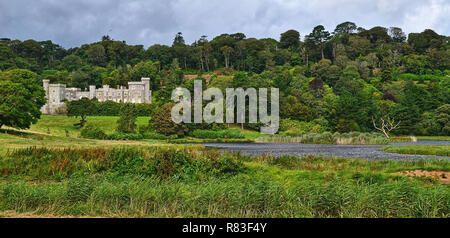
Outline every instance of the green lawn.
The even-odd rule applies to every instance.
[[[383,148],[382,150],[388,152],[394,153],[409,154],[431,155],[442,156],[450,156],[450,145],[407,145],[405,146],[388,146]]]
[[[79,118],[63,116],[42,115],[38,123],[32,125],[28,131],[42,133],[47,133],[49,128],[51,135],[62,136],[66,136],[65,130],[69,131],[69,134],[75,136],[79,135],[79,130],[74,124],[79,122]],[[118,116],[87,116],[87,123],[93,123],[97,125],[108,134],[114,132],[117,125],[116,123],[119,118]],[[147,125],[150,118],[148,117],[138,117],[137,122],[138,126]]]

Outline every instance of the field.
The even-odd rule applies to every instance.
[[[177,145],[159,141],[121,141],[93,140],[78,138],[78,130],[71,125],[77,121],[73,118],[45,116],[28,131],[4,130],[0,134],[0,216],[55,217],[450,217],[450,186],[444,176],[450,172],[450,160],[384,161],[372,161],[357,159],[328,158],[315,156],[298,157],[284,156],[276,158],[269,155],[250,157],[237,154],[223,154],[199,145]],[[88,117],[88,121],[94,121],[106,131],[114,132],[116,117]],[[404,171],[434,172],[436,176],[409,176]],[[146,124],[148,119],[139,117],[139,124]],[[256,137],[255,132],[245,131],[248,135]],[[66,136],[65,130],[71,134]]]
[[[50,135],[62,136],[66,136],[65,130],[67,130],[70,136],[75,137],[79,136],[79,130],[73,125],[79,122],[79,118],[63,116],[42,115],[41,118],[37,124],[33,124],[28,131],[43,133],[47,134],[50,129]],[[118,116],[90,116],[86,118],[89,123],[93,123],[101,128],[104,132],[108,134],[114,132],[117,125],[116,123],[119,118]],[[148,117],[137,117],[137,126],[147,125],[150,118]]]

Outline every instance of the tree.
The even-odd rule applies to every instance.
[[[284,49],[293,48],[298,48],[300,40],[300,35],[298,31],[294,30],[289,30],[281,34],[280,39],[280,47]]]
[[[133,81],[140,81],[142,77],[149,77],[151,80],[150,85],[151,83],[151,89],[154,90],[158,90],[161,85],[160,78],[159,69],[158,71],[159,64],[158,62],[146,61],[142,61],[140,62],[134,66],[130,73],[132,82]]]
[[[45,103],[45,92],[42,87],[38,84],[37,75],[29,70],[20,69],[16,69],[0,73],[0,128],[4,125],[20,129],[28,129],[32,123],[36,123],[41,114],[40,109]]]
[[[350,34],[354,33],[357,29],[357,27],[355,23],[347,21],[347,22],[342,23],[336,26],[335,30],[334,30],[333,34]]]
[[[280,116],[283,118],[289,118],[295,120],[306,121],[310,121],[312,118],[312,113],[310,108],[301,104],[296,97],[292,96],[288,96],[284,98],[282,98],[281,105],[283,105],[280,109]]]
[[[123,133],[135,133],[137,125],[136,126],[137,116],[136,104],[127,103],[123,104],[120,110],[120,117],[118,121],[117,122],[117,131]]]
[[[380,122],[381,122],[379,126],[377,124],[375,121],[375,120],[372,116],[372,120],[374,128],[382,132],[386,137],[387,139],[391,138],[389,136],[389,132],[393,130],[398,128],[401,122],[402,121],[395,122],[395,120],[390,118],[388,115],[386,119],[385,119],[382,117],[379,118]]]
[[[359,35],[368,39],[372,44],[377,43],[377,44],[382,43],[389,43],[392,39],[388,34],[387,29],[383,27],[378,26],[370,29],[371,30],[362,31]]]
[[[92,64],[100,66],[106,66],[106,54],[103,45],[99,44],[94,44],[96,45],[92,45],[87,52],[89,60]]]
[[[182,35],[182,32],[178,32],[175,36],[175,38],[174,38],[172,46],[185,45],[185,41]]]
[[[440,107],[436,109],[435,114],[435,120],[439,123],[441,127],[441,131],[442,135],[450,135],[450,104],[445,104]]]
[[[410,33],[408,36],[408,44],[412,46],[417,53],[424,53],[429,48],[439,48],[442,44],[444,40],[443,36],[441,36],[432,30],[428,29],[421,33]]]
[[[318,25],[313,29],[312,33],[311,33],[306,37],[306,41],[311,42],[313,45],[318,46],[320,47],[322,59],[324,59],[324,44],[328,41],[330,37],[330,34],[327,30],[326,32],[324,26],[320,25]]]
[[[221,50],[224,56],[225,60],[225,67],[228,68],[229,66],[230,55],[233,51],[233,48],[230,47],[225,45],[226,46],[221,47]]]
[[[177,124],[172,120],[171,116],[171,112],[172,108],[175,104],[171,102],[165,104],[158,108],[154,110],[149,121],[149,127],[153,129],[157,132],[164,135],[173,135],[182,136],[187,133],[187,129],[185,125],[181,123]]]
[[[73,71],[81,67],[83,63],[82,64],[82,60],[79,56],[73,55],[68,55],[62,59],[62,66],[69,71]]]
[[[401,28],[397,27],[390,27],[389,30],[389,34],[393,40],[393,41],[397,43],[401,43],[405,41],[406,40],[406,36],[404,32],[403,32]]]
[[[81,98],[80,100],[70,101],[67,102],[67,116],[76,117],[74,118],[81,117],[80,122],[75,124],[74,125],[74,126],[78,126],[81,128],[85,125],[86,121],[86,117],[91,115],[98,110],[96,110],[96,105],[94,101],[87,98]]]

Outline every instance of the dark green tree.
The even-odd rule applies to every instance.
[[[117,131],[123,133],[134,133],[136,132],[137,124],[136,125],[137,119],[137,115],[136,104],[126,103],[121,106],[120,113],[120,117],[118,121],[117,122]]]
[[[81,128],[85,125],[86,121],[86,117],[92,115],[97,111],[96,100],[91,100],[87,98],[81,98],[80,100],[70,101],[67,102],[67,116],[74,117],[76,118],[79,117],[81,118],[79,123],[74,124],[74,126],[78,126]]]
[[[323,60],[324,58],[324,50],[325,44],[330,38],[330,34],[329,32],[325,30],[324,26],[320,25],[317,25],[310,34],[306,36],[306,40],[307,42],[311,42],[311,44],[320,48],[321,56]]]
[[[167,103],[154,110],[149,121],[149,128],[151,128],[157,132],[164,135],[169,135],[184,136],[188,131],[187,127],[183,123],[178,124],[174,123],[171,117],[171,110],[175,103]]]
[[[295,49],[298,48],[300,40],[300,34],[298,31],[294,30],[289,30],[281,34],[280,39],[280,47],[284,49],[293,48]]]
[[[36,123],[41,114],[40,109],[45,103],[45,92],[39,84],[36,74],[28,70],[20,69],[16,69],[0,73],[0,128],[4,125],[20,129],[28,129],[32,123]]]

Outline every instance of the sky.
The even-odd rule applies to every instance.
[[[126,0],[0,0],[0,38],[6,38],[23,40],[34,39],[39,41],[50,40],[66,48],[75,47],[88,43],[99,41],[103,35],[109,35],[116,40],[123,40],[132,45],[140,44],[147,47],[154,44],[162,44],[171,45],[176,32],[182,32],[186,43],[190,44],[205,34],[209,40],[223,33],[243,32],[247,37],[279,39],[281,33],[291,29],[299,31],[302,38],[318,25],[324,25],[327,30],[332,32],[337,24],[347,21],[355,22],[359,26],[369,29],[375,26],[392,27],[401,27],[406,33],[421,32],[426,29],[432,29],[442,35],[450,35],[450,0]]]

